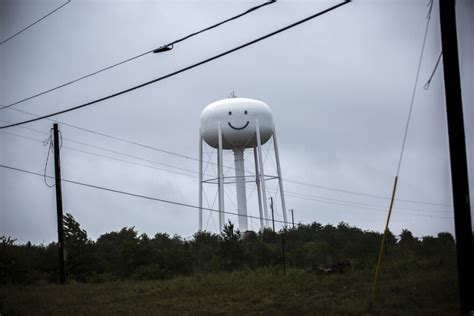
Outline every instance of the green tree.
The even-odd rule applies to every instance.
[[[414,237],[412,233],[407,229],[403,229],[400,235],[399,245],[403,247],[411,248],[417,245],[419,241],[418,239]]]
[[[74,218],[70,213],[66,213],[63,219],[66,260],[66,271],[68,276],[84,282],[88,276],[92,274],[95,269],[95,263],[92,243],[88,238],[87,233]]]
[[[221,265],[224,270],[233,270],[242,268],[243,264],[244,253],[243,251],[240,232],[238,230],[234,230],[234,225],[229,221],[224,227],[222,234],[222,240],[220,244],[218,255],[219,254],[221,261]]]
[[[264,242],[264,239],[268,240],[273,243],[274,238],[273,233],[270,229],[265,231],[272,234],[257,234],[252,231],[247,231],[242,238],[241,243],[243,248],[244,258],[244,265],[251,268],[255,268],[272,265],[273,263],[277,261],[277,252],[281,249],[274,244]]]
[[[218,252],[220,240],[220,236],[209,232],[203,231],[199,231],[194,234],[194,240],[190,242],[190,249],[191,255],[193,259],[194,265],[194,271],[199,272],[206,272],[217,271],[219,268],[219,263]]]
[[[106,273],[121,277],[125,277],[130,276],[133,271],[138,265],[139,258],[137,255],[140,241],[136,230],[132,227],[129,228],[125,227],[118,232],[107,233],[100,236],[97,241],[95,247],[100,266],[99,273]]]
[[[181,274],[187,274],[192,270],[189,252],[189,246],[179,235],[175,235],[171,238],[167,233],[157,233],[152,241],[155,261],[165,271],[164,277],[169,277]]]
[[[0,236],[0,283],[4,284],[9,283],[13,283],[17,277],[19,271],[16,271],[17,269],[13,255],[13,250],[16,239],[12,239],[9,235],[8,237],[4,236]]]

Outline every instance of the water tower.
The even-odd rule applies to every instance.
[[[223,230],[225,220],[224,215],[224,184],[235,184],[236,188],[238,221],[239,230],[243,232],[248,230],[246,183],[255,181],[257,190],[260,225],[261,229],[269,226],[269,221],[265,181],[269,179],[264,170],[264,161],[262,153],[262,146],[273,137],[274,151],[277,170],[277,176],[271,179],[277,178],[279,182],[279,188],[284,222],[287,223],[286,209],[279,157],[278,146],[272,112],[269,106],[264,102],[246,98],[228,98],[211,103],[202,111],[201,118],[199,156],[200,163],[199,174],[199,229],[202,231],[203,183],[216,183],[218,191],[219,229]],[[217,179],[213,182],[209,179],[204,179],[203,170],[203,150],[204,142],[217,150]],[[234,176],[224,176],[223,167],[223,150],[232,150],[234,155]],[[255,167],[255,174],[246,174],[244,166],[244,154],[246,149],[253,149],[253,155]]]

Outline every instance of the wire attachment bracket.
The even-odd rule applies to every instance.
[[[167,44],[169,45],[164,45],[154,50],[153,49],[153,53],[160,53],[172,50],[174,47],[174,45],[172,44]]]

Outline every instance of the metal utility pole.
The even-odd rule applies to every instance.
[[[290,210],[292,217],[292,224],[293,230],[295,228],[294,219],[294,211],[295,210],[291,209]]]
[[[58,124],[55,123],[53,126],[53,139],[54,151],[55,173],[56,204],[57,208],[57,218],[58,232],[59,272],[59,283],[64,285],[65,281],[65,276],[64,253],[64,241],[63,218],[62,191],[61,186],[60,154],[59,133]]]
[[[474,256],[472,250],[472,234],[469,192],[467,156],[466,150],[460,75],[459,68],[459,59],[457,41],[455,0],[440,0],[440,18],[441,36],[443,56],[444,78],[447,118],[453,198],[458,271],[459,293],[462,313],[468,313],[474,311]]]

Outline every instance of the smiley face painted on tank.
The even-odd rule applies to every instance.
[[[239,127],[234,126],[229,120],[228,122],[228,126],[235,130],[242,130],[246,128],[249,124],[250,122],[248,119],[245,124],[243,126]],[[245,116],[247,116],[249,111],[245,110],[243,112]],[[228,111],[228,115],[232,117],[233,111]]]
[[[217,148],[219,131],[222,133],[223,149],[231,149],[237,147],[254,147],[256,144],[256,132],[258,123],[262,145],[269,139],[273,131],[273,118],[271,110],[268,105],[261,101],[244,98],[230,98],[217,101],[210,104],[205,108],[201,114],[201,137],[212,147]]]

